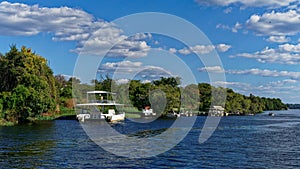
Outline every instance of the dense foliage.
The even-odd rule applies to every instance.
[[[232,114],[242,114],[240,115],[247,114],[254,114],[259,113],[265,110],[286,110],[287,106],[278,98],[268,98],[255,96],[251,94],[249,95],[251,96],[245,96],[238,93],[235,93],[233,90],[229,89],[227,91],[227,97],[226,102],[225,111]]]
[[[96,89],[103,90],[111,90],[111,85],[115,88],[119,94],[123,92],[121,95],[125,95],[127,91],[128,93],[130,100],[120,99],[124,104],[131,104],[140,111],[145,106],[150,105],[155,108],[158,104],[154,104],[155,100],[166,100],[167,102],[163,113],[165,114],[174,110],[174,109],[180,111],[179,108],[183,108],[191,110],[196,110],[202,112],[207,112],[212,103],[212,99],[215,99],[214,104],[225,105],[225,112],[234,115],[243,115],[260,113],[265,110],[284,110],[288,107],[278,98],[269,98],[254,96],[255,95],[246,96],[235,92],[231,89],[227,89],[212,86],[206,83],[200,83],[197,85],[193,84],[183,87],[180,86],[180,78],[162,78],[151,83],[143,83],[138,80],[132,80],[127,84],[118,84],[107,76],[99,81],[95,81],[96,85]],[[227,95],[225,104],[222,99],[217,97],[223,94]],[[212,98],[212,91],[216,93],[214,98]],[[157,97],[164,97],[167,99],[157,99]],[[197,96],[200,98],[193,98]],[[125,89],[128,88],[128,91]]]
[[[300,109],[300,104],[287,104],[288,108],[291,109]]]
[[[57,99],[57,90],[55,84],[55,79],[52,71],[47,64],[47,60],[31,51],[29,48],[22,47],[20,51],[14,46],[12,46],[9,52],[0,56],[0,114],[0,119],[3,120],[15,123],[21,123],[25,121],[30,117],[34,117],[43,113],[51,112],[55,111]]]

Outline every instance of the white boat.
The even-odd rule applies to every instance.
[[[224,116],[225,112],[224,114],[225,109],[221,106],[214,106],[210,108],[208,114],[208,116]]]
[[[153,109],[150,108],[150,106],[146,106],[145,109],[142,110],[143,116],[156,116],[156,113],[153,112]]]
[[[77,121],[83,122],[87,120],[105,120],[109,122],[113,121],[117,121],[124,120],[125,118],[125,112],[122,112],[116,113],[115,109],[108,109],[108,113],[104,113],[104,108],[107,106],[114,106],[112,107],[118,106],[122,106],[123,104],[116,103],[115,101],[111,100],[109,100],[109,95],[114,95],[115,93],[104,91],[88,91],[86,97],[87,103],[83,103],[75,105],[79,108],[79,113],[75,117],[79,120]],[[90,100],[90,95],[93,95],[99,95],[100,99],[101,100],[97,100],[95,96],[95,100]],[[103,98],[106,97],[106,99]]]

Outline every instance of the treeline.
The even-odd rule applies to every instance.
[[[300,104],[287,104],[288,108],[291,109],[300,109]]]
[[[207,112],[211,106],[212,102],[214,98],[214,104],[225,105],[225,112],[236,115],[256,114],[266,110],[286,110],[287,106],[278,98],[268,98],[255,96],[252,94],[246,96],[235,92],[231,89],[227,89],[212,86],[206,83],[193,84],[183,87],[180,86],[181,83],[179,78],[165,78],[163,77],[159,80],[154,81],[150,83],[143,83],[138,80],[132,80],[127,84],[118,84],[107,76],[99,81],[94,81],[96,87],[95,88],[99,90],[111,90],[111,86],[115,89],[114,91],[124,96],[128,92],[129,94],[129,100],[125,98],[119,98],[119,100],[125,104],[131,104],[140,111],[145,106],[150,105],[155,108],[160,110],[162,109],[155,106],[163,105],[161,101],[167,101],[163,114],[176,110],[180,111],[179,108],[183,108],[196,111]],[[227,96],[224,104],[224,98],[218,97],[225,94]],[[213,99],[212,96],[212,92],[216,93],[215,94]],[[125,91],[127,87],[128,91]],[[161,92],[155,92],[157,91],[163,91]],[[154,103],[156,100],[157,104]],[[126,93],[121,94],[122,92]]]
[[[234,114],[238,114],[243,115],[260,113],[260,112],[268,110],[286,110],[287,106],[278,98],[268,98],[255,96],[251,93],[250,96],[246,96],[238,93],[236,93],[231,89],[227,89],[227,94],[225,110],[227,113]]]

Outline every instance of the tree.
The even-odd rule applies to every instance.
[[[209,107],[210,109],[211,104],[212,88],[213,87],[209,84],[205,83],[201,83],[199,84],[198,85],[198,86],[200,94],[200,103],[199,110],[202,111],[208,111]]]
[[[19,51],[14,44],[11,48],[9,52],[4,55],[0,56],[0,71],[2,72],[0,76],[0,89],[2,106],[1,117],[6,120],[16,123],[21,123],[26,121],[28,117],[34,117],[41,114],[41,113],[52,112],[55,110],[55,106],[57,101],[57,89],[55,85],[55,79],[52,71],[47,64],[47,60],[40,56],[32,52],[30,48],[22,47],[20,51]]]
[[[165,78],[166,77],[161,77],[160,80],[157,80],[153,81],[153,84],[157,86],[162,85],[170,85],[172,87],[176,87],[181,84],[180,78],[179,77],[173,78],[175,77],[171,77]]]
[[[180,89],[181,91],[181,107],[196,111],[199,110],[200,100],[199,90],[197,85],[195,84],[191,84],[185,87]]]

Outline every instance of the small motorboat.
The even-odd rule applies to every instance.
[[[269,116],[275,116],[275,114],[271,112],[270,111]]]

